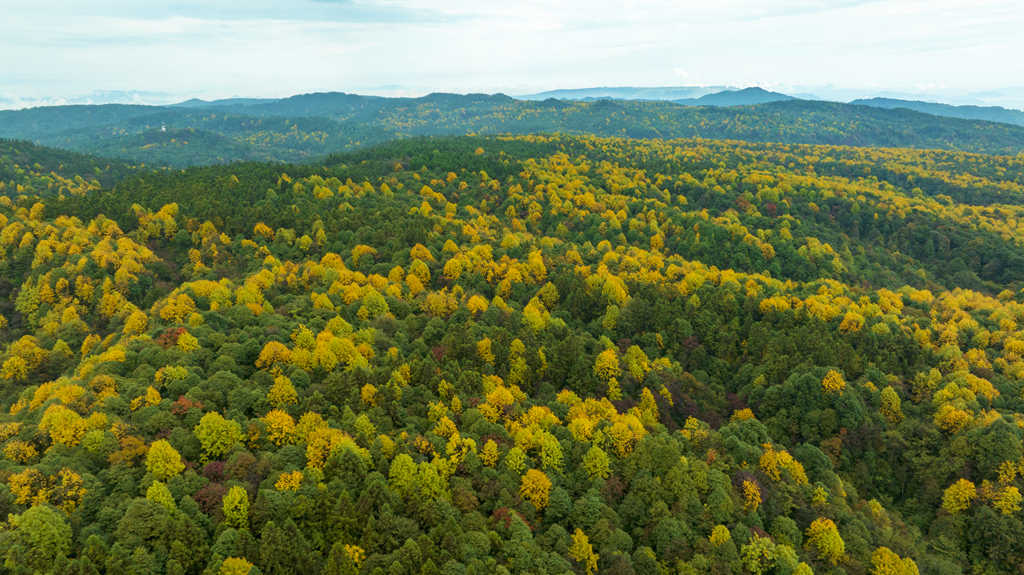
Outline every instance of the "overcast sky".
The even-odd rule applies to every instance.
[[[134,97],[154,103],[191,97],[276,96],[331,90],[389,95],[421,95],[432,91],[529,93],[548,89],[596,86],[753,85],[838,99],[870,93],[925,94],[949,101],[990,102],[1024,108],[1024,7],[1016,0],[649,0],[451,0],[181,0],[0,0],[0,108],[46,102],[120,99],[118,92],[140,92]]]

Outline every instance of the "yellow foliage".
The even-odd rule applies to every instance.
[[[920,575],[916,564],[910,557],[902,558],[890,549],[886,547],[879,547],[874,552],[871,557],[872,568],[871,575]]]
[[[478,357],[487,364],[493,364],[495,360],[495,357],[492,351],[492,341],[488,338],[484,338],[476,343],[476,348]]]
[[[472,295],[467,302],[467,309],[475,316],[487,311],[489,305],[487,299],[477,294]]]
[[[903,420],[903,415],[901,407],[901,400],[899,396],[891,386],[888,386],[880,392],[880,412],[887,420],[894,424],[898,423]]]
[[[743,480],[742,487],[744,502],[744,508],[749,511],[756,511],[762,501],[762,495],[759,487],[753,480]]]
[[[288,363],[291,358],[291,351],[282,343],[275,341],[270,341],[264,345],[255,363],[256,367],[263,368],[269,368],[279,363]]]
[[[151,445],[147,453],[146,460],[146,468],[157,480],[165,481],[175,476],[183,470],[185,466],[181,459],[180,454],[165,440],[158,440]]]
[[[253,564],[243,558],[235,557],[229,557],[223,561],[219,570],[219,575],[249,575],[253,567]]]
[[[268,392],[267,397],[268,403],[275,408],[282,408],[297,403],[297,393],[290,379],[284,375],[279,375],[274,379],[274,383]]]
[[[54,443],[73,447],[79,443],[87,430],[86,421],[78,414],[60,404],[53,404],[46,409],[38,425],[39,429],[48,433]]]
[[[303,473],[300,471],[293,471],[291,472],[286,472],[281,474],[275,484],[275,488],[279,491],[297,491],[301,485],[303,478]]]
[[[551,482],[549,478],[542,472],[536,469],[528,469],[522,478],[520,489],[520,494],[524,499],[533,503],[536,508],[540,510],[545,508],[548,504]]]
[[[5,360],[0,368],[0,376],[7,380],[22,381],[28,379],[29,367],[26,361],[22,358],[18,356],[12,356]]]
[[[17,434],[22,429],[22,422],[4,422],[0,424],[0,441],[5,441]]]
[[[972,502],[977,496],[977,491],[974,483],[968,480],[961,478],[948,487],[944,492],[942,500],[942,507],[948,512],[952,514],[956,514],[968,509]]]
[[[194,351],[200,348],[199,340],[186,331],[180,334],[177,341],[178,348],[187,353]]]
[[[38,452],[33,444],[21,440],[14,440],[7,443],[4,447],[3,453],[5,458],[23,465],[26,464],[37,456]]]
[[[594,553],[592,545],[589,542],[588,538],[581,529],[577,528],[572,537],[572,543],[569,548],[569,557],[583,565],[586,573],[590,575],[597,570],[597,562],[599,558],[598,554]]]
[[[785,450],[776,450],[769,444],[765,444],[763,453],[759,461],[759,465],[762,471],[771,478],[776,481],[781,480],[781,471],[786,471],[798,485],[806,485],[808,481],[805,471],[801,463],[795,459]]]
[[[967,411],[957,408],[950,404],[943,404],[937,411],[934,416],[934,423],[943,430],[951,434],[959,432],[971,423],[973,419],[972,415]]]
[[[716,547],[723,545],[731,540],[731,534],[728,528],[724,525],[719,524],[714,527],[709,537],[710,543]]]
[[[336,452],[342,449],[350,449],[364,459],[369,459],[369,453],[357,445],[354,439],[340,430],[325,427],[321,427],[309,432],[306,436],[307,446],[306,450],[307,464],[310,468],[322,469],[328,458]],[[302,423],[301,418],[299,428]]]
[[[345,544],[344,549],[356,567],[359,568],[366,556],[365,550],[357,545]]]
[[[839,533],[835,524],[831,519],[819,518],[813,521],[807,530],[808,544],[817,551],[819,556],[831,564],[836,565],[845,553],[845,544]]]
[[[281,446],[293,442],[295,438],[295,431],[296,425],[291,415],[279,409],[274,409],[266,414],[261,420],[266,427],[268,439],[277,446]]]
[[[753,412],[750,408],[744,408],[734,411],[729,421],[737,421],[752,420],[756,418]]]
[[[860,331],[863,327],[865,323],[865,319],[861,314],[851,311],[846,313],[841,323],[839,328],[842,333],[848,333]]]
[[[480,458],[484,465],[490,467],[494,467],[497,462],[499,455],[497,444],[492,439],[488,439],[480,452]]]
[[[846,382],[842,375],[837,370],[829,370],[822,381],[822,387],[825,392],[841,394],[845,390]]]
[[[189,316],[197,310],[194,300],[184,293],[178,293],[176,296],[168,297],[160,308],[159,314],[161,318],[168,322],[179,323],[184,323]]]
[[[1003,515],[1013,515],[1021,510],[1022,495],[1016,486],[1006,486],[996,494],[993,500],[993,506],[997,508]]]
[[[599,353],[595,359],[594,370],[595,375],[601,380],[606,382],[612,378],[616,378],[621,375],[618,356],[614,349],[609,348]]]

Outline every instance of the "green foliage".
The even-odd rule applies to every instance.
[[[215,459],[226,455],[242,438],[241,426],[237,422],[223,418],[219,413],[211,412],[204,415],[199,421],[194,430],[195,435],[199,440],[206,455]]]
[[[793,100],[734,107],[689,107],[661,101],[522,101],[503,96],[433,94],[420,98],[383,98],[330,93],[301,95],[281,100],[253,103],[227,103],[211,107],[89,106],[52,107],[0,112],[0,137],[26,139],[53,146],[156,165],[184,166],[239,161],[298,161],[402,137],[472,134],[572,133],[639,138],[675,138],[686,137],[815,144],[936,148],[1011,154],[1024,147],[1024,128],[1015,125],[950,118],[907,110],[819,101]]]
[[[146,499],[162,506],[170,510],[175,508],[175,505],[173,497],[166,485],[158,481],[154,481],[146,491]]]
[[[180,454],[165,440],[158,440],[151,445],[147,453],[146,464],[146,468],[151,474],[159,480],[166,480],[180,473],[185,467],[181,460]]]
[[[304,166],[260,164],[157,172],[127,169],[112,188],[100,179],[61,191],[36,167],[9,176],[23,187],[0,198],[0,288],[0,363],[13,366],[0,389],[0,509],[12,518],[0,529],[0,549],[9,571],[202,573],[503,572],[763,573],[1014,572],[1024,556],[1020,523],[1024,357],[1023,160],[952,152],[842,148],[690,140],[650,141],[561,136],[410,139]],[[85,160],[69,158],[61,179],[92,171]]]
[[[598,446],[594,445],[585,453],[582,463],[583,467],[591,478],[598,478],[603,479],[608,477],[610,473],[610,461],[606,453]]]
[[[72,533],[65,517],[61,512],[47,505],[35,505],[20,514],[9,516],[10,531],[0,535],[4,543],[4,566],[14,572],[53,573],[60,563],[71,551]]]
[[[248,525],[249,517],[249,501],[247,491],[242,487],[233,485],[223,497],[222,507],[225,523],[230,526],[239,527],[244,527]]]

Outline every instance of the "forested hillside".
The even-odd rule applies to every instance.
[[[679,105],[671,102],[611,100],[589,101],[521,101],[506,96],[434,94],[420,98],[382,98],[339,93],[307,94],[279,100],[232,100],[164,107],[114,105],[53,107],[0,112],[0,137],[30,140],[45,145],[158,166],[188,166],[237,161],[305,161],[398,138],[441,135],[557,133],[642,138],[704,137],[766,142],[928,148],[1016,155],[1024,150],[1024,126],[941,117],[913,111],[804,100],[775,101],[746,107],[733,105],[788,97],[760,91],[718,93],[709,101],[733,107]]]
[[[37,146],[26,142],[0,139],[0,194],[15,197],[21,194],[52,196],[85,194],[88,190],[97,190],[104,186],[109,187],[139,169],[123,162],[105,160],[82,154]]]
[[[923,101],[883,98],[870,98],[851,101],[851,104],[893,109],[898,108],[904,108],[934,115],[967,119],[992,121],[1020,125],[1024,125],[1024,111],[996,106],[954,105]]]
[[[607,573],[896,574],[1019,573],[1024,561],[1022,512],[1024,399],[1024,159],[945,152],[723,142],[526,136],[413,139],[332,157],[316,165],[248,164],[154,172],[15,143],[4,143],[0,219],[0,518],[0,557],[8,573]]]

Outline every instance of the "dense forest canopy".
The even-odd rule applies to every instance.
[[[415,137],[302,164],[252,163],[160,171],[17,143],[0,141],[0,559],[4,573],[697,573],[806,574],[1019,573],[1024,564],[1024,156],[702,140],[637,140],[594,136]],[[758,130],[756,117],[782,116],[797,102],[746,109],[733,130]],[[540,103],[567,117],[606,105],[629,114],[648,105]]]
[[[789,98],[779,93],[741,91],[716,93],[704,99],[686,100],[695,107],[662,101],[597,100],[593,101],[519,100],[503,95],[432,94],[421,98],[388,98],[339,93],[306,94],[278,100],[231,100],[160,107],[127,105],[64,106],[0,112],[0,138],[17,138],[71,150],[154,165],[179,167],[238,161],[308,161],[330,154],[406,137],[439,135],[560,133],[639,138],[717,138],[764,142],[928,148],[1015,155],[1024,151],[1024,126],[946,117],[905,109],[802,100],[770,101]],[[744,101],[767,102],[749,106],[715,107]]]

